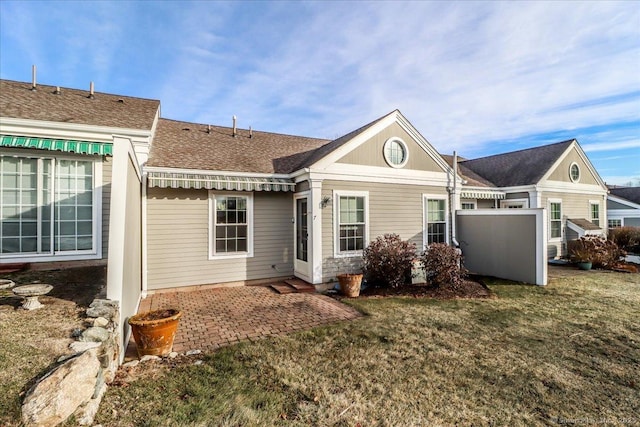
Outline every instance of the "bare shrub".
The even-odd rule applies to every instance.
[[[626,227],[622,227],[609,230],[609,239],[615,243],[621,248],[628,251],[634,251],[640,244],[640,227],[624,226]]]
[[[413,260],[416,258],[416,248],[415,243],[404,241],[396,234],[384,234],[383,236],[379,236],[366,247],[363,253],[363,269],[367,282],[379,287],[397,287],[406,284],[411,278],[411,269]]]
[[[430,245],[421,258],[422,265],[428,282],[438,287],[450,287],[454,289],[460,288],[464,282],[467,271],[462,265],[462,254],[458,249],[443,243],[435,243]]]
[[[594,267],[609,269],[613,268],[627,253],[612,241],[600,236],[592,236],[590,235],[581,237],[576,240],[568,242],[568,246],[569,256],[572,262],[591,262]]]

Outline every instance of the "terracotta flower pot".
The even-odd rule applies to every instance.
[[[359,296],[361,284],[363,276],[362,274],[339,274],[337,276],[340,286],[341,295],[342,294],[348,297],[357,297]]]
[[[167,355],[171,352],[175,335],[182,312],[176,309],[164,309],[140,313],[129,318],[128,322],[131,326],[139,357],[146,355],[152,355],[163,356]]]

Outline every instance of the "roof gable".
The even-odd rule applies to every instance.
[[[499,187],[511,187],[529,185],[534,185],[540,181],[573,143],[574,139],[553,144],[522,150],[460,162],[462,166]]]
[[[373,140],[373,144],[383,143],[385,139],[375,138],[380,134],[384,135],[384,131],[391,128],[395,131],[402,130],[406,143],[413,142],[414,151],[420,150],[430,158],[430,165],[429,170],[440,172],[451,172],[451,169],[433,147],[402,114],[399,110],[395,110],[390,113],[374,121],[327,144],[319,149],[309,158],[304,167],[324,169],[330,165],[342,161],[351,163],[357,156],[357,150],[364,144]]]
[[[154,100],[95,92],[93,97],[89,97],[89,92],[77,89],[63,88],[57,93],[57,88],[52,86],[38,84],[37,89],[32,91],[32,84],[7,80],[0,80],[0,117],[9,118],[68,123],[129,129],[152,130],[156,118],[160,107],[160,101]]]

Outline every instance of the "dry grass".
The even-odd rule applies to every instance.
[[[96,421],[108,426],[183,425],[494,425],[550,425],[563,423],[627,425],[640,423],[640,385],[637,372],[640,365],[640,275],[598,271],[584,272],[551,268],[554,277],[546,288],[493,282],[487,283],[498,298],[481,300],[436,300],[416,298],[358,299],[350,303],[369,315],[360,320],[283,337],[236,345],[206,356],[201,366],[187,363],[161,370],[146,368],[132,372],[126,385],[109,389]]]
[[[47,367],[55,363],[59,356],[70,352],[68,346],[72,341],[71,334],[73,329],[81,325],[80,311],[73,302],[57,301],[51,297],[40,297],[45,306],[32,312],[14,308],[20,305],[20,299],[12,296],[10,291],[2,290],[0,294],[0,397],[0,426],[18,425],[20,414],[20,403],[22,395],[28,390],[33,380],[45,371]]]
[[[10,290],[0,290],[0,426],[19,426],[21,398],[35,380],[55,364],[59,356],[70,353],[68,346],[73,340],[72,335],[73,330],[82,326],[84,310],[89,303],[102,292],[105,280],[104,267],[89,267],[65,270],[47,271],[28,271],[9,274],[4,274],[1,278],[10,278],[18,285],[28,284],[36,280],[54,285],[54,289],[46,296],[38,298],[45,306],[35,311],[26,311],[20,308],[22,300],[14,295]]]

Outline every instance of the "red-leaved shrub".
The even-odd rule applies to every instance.
[[[464,282],[467,271],[462,265],[462,254],[458,249],[443,243],[434,243],[429,246],[422,256],[421,259],[427,282],[441,288],[449,287],[455,289],[460,288]]]
[[[568,250],[570,259],[574,262],[591,262],[594,267],[608,269],[613,268],[626,255],[625,251],[612,241],[600,236],[588,235],[575,240],[568,242]]]
[[[404,241],[396,234],[386,234],[378,237],[367,246],[363,253],[363,269],[367,282],[380,287],[397,287],[406,283],[411,280],[411,272],[412,262],[416,257],[416,248],[415,243]]]

